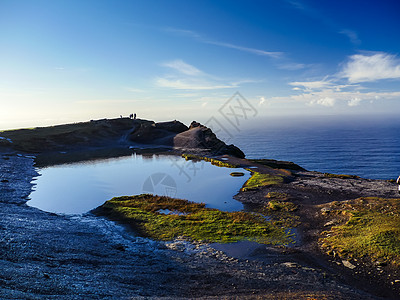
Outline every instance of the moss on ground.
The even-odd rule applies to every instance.
[[[246,181],[242,188],[242,191],[246,191],[255,189],[264,186],[274,185],[281,184],[285,181],[284,180],[283,176],[267,174],[259,173],[260,172],[255,172],[250,169],[248,170],[252,172],[252,173],[251,177]]]
[[[337,254],[341,257],[354,258],[366,258],[374,261],[378,260],[388,262],[400,267],[400,199],[388,199],[369,197],[342,202],[334,202],[329,209],[329,215],[336,219],[340,218],[344,219],[340,224],[323,233],[320,240],[322,248],[329,254]]]
[[[195,203],[185,200],[145,194],[144,195],[119,197],[111,199],[92,212],[98,215],[103,215],[115,220],[122,221],[130,225],[132,229],[143,236],[159,240],[171,240],[179,236],[185,236],[195,240],[210,242],[218,242],[223,243],[236,242],[242,240],[253,240],[261,243],[276,244],[287,244],[291,242],[290,238],[285,232],[285,228],[279,226],[274,222],[269,222],[262,215],[246,212],[225,212],[214,209],[206,208],[204,204]],[[159,212],[166,209],[176,213],[165,214]]]
[[[268,193],[265,197],[269,199],[274,199],[284,201],[288,199],[289,197],[290,196],[286,193],[280,192],[268,192]]]
[[[268,203],[266,206],[267,210],[274,211],[278,211],[291,212],[296,210],[297,208],[297,207],[294,203],[290,202],[282,201],[272,200],[268,202]]]
[[[354,175],[340,174],[324,173],[324,176],[329,178],[333,178],[348,179],[356,179],[361,177]]]
[[[203,161],[211,162],[211,164],[221,167],[233,168],[237,168],[241,166],[236,165],[221,161],[220,160],[207,157],[190,154],[182,154],[182,157],[186,159],[187,160],[205,160]]]

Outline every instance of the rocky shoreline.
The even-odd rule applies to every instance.
[[[122,226],[111,221],[88,214],[81,216],[65,216],[44,212],[26,205],[36,174],[34,166],[35,158],[25,153],[5,149],[0,152],[0,268],[0,298],[6,299],[171,299],[199,298],[204,299],[236,298],[251,299],[397,299],[400,295],[396,280],[398,271],[383,267],[384,273],[373,272],[378,268],[360,263],[352,268],[340,259],[323,254],[318,247],[318,237],[329,221],[329,216],[323,213],[327,209],[324,205],[331,202],[352,199],[362,196],[397,197],[394,183],[378,180],[329,178],[320,173],[301,170],[292,170],[290,180],[281,185],[264,187],[252,191],[240,192],[235,198],[249,207],[265,204],[267,192],[279,192],[289,194],[292,202],[299,206],[298,214],[300,222],[297,232],[300,237],[299,243],[291,247],[274,247],[263,245],[254,249],[243,258],[227,254],[210,245],[180,238],[169,242],[159,242],[139,237]],[[271,172],[271,168],[256,162],[231,156],[223,156],[225,160],[261,172]],[[392,279],[388,280],[389,273]]]

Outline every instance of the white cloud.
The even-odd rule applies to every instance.
[[[400,79],[400,60],[396,56],[385,53],[376,53],[371,55],[357,54],[350,57],[350,61],[345,65],[340,75],[344,78],[347,78],[350,83],[371,82],[384,79]]]
[[[336,101],[334,98],[328,97],[323,97],[325,98],[314,99],[312,100],[307,104],[311,105],[315,105],[315,104],[329,107],[333,107],[335,105]]]
[[[299,86],[300,87],[302,87],[306,90],[319,89],[327,87],[332,85],[333,84],[329,81],[325,80],[320,80],[322,81],[317,81],[299,82],[290,82],[289,84],[296,87],[292,89],[300,90]]]
[[[182,36],[188,37],[196,40],[202,43],[214,45],[226,48],[234,49],[236,50],[262,56],[267,56],[273,58],[280,58],[283,54],[283,52],[271,51],[264,50],[255,48],[241,46],[225,42],[216,41],[208,38],[203,37],[203,36],[196,32],[191,30],[180,29],[174,28],[166,28],[165,31],[173,33]]]
[[[245,47],[232,44],[228,43],[206,40],[205,43],[206,43],[223,47],[228,48],[234,49],[245,52],[258,55],[271,57],[274,58],[280,58],[283,54],[283,52],[281,52],[267,51],[254,48]]]
[[[285,63],[287,64],[282,64],[278,65],[279,70],[280,69],[292,71],[303,69],[307,67],[307,65],[299,63]]]
[[[238,86],[227,84],[220,84],[204,80],[198,79],[193,80],[189,79],[175,79],[161,78],[157,78],[156,81],[157,86],[167,88],[182,90],[211,90],[218,89],[233,88]]]
[[[343,34],[348,37],[351,43],[355,45],[359,45],[361,42],[356,32],[352,30],[346,29],[342,30],[339,33]]]
[[[357,97],[353,97],[355,98],[351,98],[348,103],[348,106],[356,106],[360,105],[361,101],[362,101],[361,98]]]
[[[350,107],[358,106],[367,101],[374,101],[378,99],[398,99],[400,96],[400,91],[393,90],[389,91],[377,90],[371,91],[365,82],[372,82],[383,79],[400,79],[400,61],[396,56],[385,53],[374,53],[372,54],[358,54],[349,57],[349,61],[345,64],[340,72],[336,74],[325,76],[322,80],[306,81],[297,81],[289,83],[298,94],[289,96],[289,99],[302,102],[308,105],[320,105],[330,107],[334,106],[339,103],[343,103]]]
[[[245,79],[229,80],[223,79],[206,73],[180,59],[177,59],[163,64],[161,65],[173,71],[166,74],[155,79],[155,84],[159,87],[180,90],[194,91],[199,90],[212,90],[232,88],[237,88],[242,84],[260,82],[257,80]]]
[[[288,97],[278,97],[274,98],[275,100],[284,99],[290,99],[297,102],[302,102],[307,105],[320,105],[330,107],[334,106],[338,103],[345,103],[349,106],[352,107],[360,105],[364,101],[374,101],[378,99],[398,99],[400,96],[400,91],[390,92],[361,92],[357,90],[347,91],[342,91],[338,92],[333,88],[317,91],[310,91],[297,95],[292,95]]]
[[[171,68],[181,73],[192,76],[197,76],[203,74],[203,72],[191,65],[186,63],[182,60],[178,59],[171,61],[163,64],[163,66]]]

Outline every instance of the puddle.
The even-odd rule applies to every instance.
[[[27,204],[45,211],[63,214],[83,214],[99,206],[112,197],[145,193],[149,193],[185,199],[196,202],[204,202],[207,207],[219,209],[225,211],[239,211],[243,209],[243,204],[233,199],[244,183],[250,176],[250,172],[240,169],[222,168],[203,161],[187,161],[183,158],[178,156],[155,155],[151,156],[137,155],[132,156],[52,166],[36,170],[41,176],[37,177],[34,189]],[[238,177],[229,176],[232,171],[244,172],[246,176]]]
[[[180,212],[175,210],[174,211],[167,209],[161,209],[157,211],[158,213],[168,215],[166,214],[181,215],[187,215],[187,213]]]
[[[223,252],[228,256],[240,259],[248,259],[252,257],[258,248],[259,249],[263,249],[267,246],[266,245],[257,243],[258,242],[249,241],[243,240],[245,241],[241,241],[234,243],[228,243],[224,244],[218,243],[211,243],[210,246],[215,249]]]

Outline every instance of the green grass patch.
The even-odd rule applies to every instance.
[[[356,179],[361,177],[354,175],[340,174],[324,173],[324,176],[329,178],[333,178],[348,179]]]
[[[400,267],[400,199],[388,199],[369,197],[339,203],[335,202],[331,207],[330,215],[345,216],[346,218],[343,223],[337,226],[333,226],[330,231],[323,232],[324,237],[320,239],[323,249],[329,254],[337,253],[340,257],[359,258],[364,257],[374,261],[378,260],[392,263]]]
[[[289,197],[290,196],[286,193],[280,192],[269,192],[265,197],[269,199],[274,199],[281,200],[283,201],[288,199]]]
[[[190,154],[182,154],[182,157],[186,159],[187,160],[203,160],[208,162],[212,162],[210,163],[219,167],[236,168],[241,167],[238,165],[232,164],[215,159],[207,157]]]
[[[252,171],[252,175],[251,176],[245,183],[242,188],[242,191],[246,191],[256,189],[260,187],[265,186],[281,184],[285,181],[284,180],[283,176],[266,174],[261,173]]]
[[[270,200],[266,206],[266,209],[272,211],[278,211],[291,212],[296,210],[297,208],[297,207],[294,203],[290,202],[279,201],[275,200]]]
[[[285,232],[284,228],[276,225],[274,222],[268,222],[261,215],[247,212],[225,212],[214,209],[206,208],[204,204],[195,203],[185,200],[145,194],[144,195],[119,197],[111,199],[101,206],[93,211],[96,215],[102,215],[114,220],[121,221],[130,225],[132,229],[140,235],[158,240],[171,240],[179,236],[184,236],[194,240],[209,242],[218,242],[223,243],[236,242],[242,240],[253,240],[261,243],[276,244],[287,244],[291,241],[289,236]],[[180,214],[163,214],[158,211],[166,209]]]

